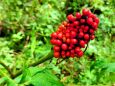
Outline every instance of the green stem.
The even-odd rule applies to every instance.
[[[46,56],[42,57],[40,57],[42,58],[37,61],[29,65],[29,67],[36,66],[46,61],[51,59],[53,56],[53,52],[49,52]],[[13,78],[13,79],[22,74],[22,70],[19,71],[15,74],[14,74],[12,78]]]
[[[10,76],[11,77],[13,77],[13,74],[11,70],[4,62],[0,61],[0,64],[6,69]]]

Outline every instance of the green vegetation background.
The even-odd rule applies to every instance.
[[[115,0],[0,0],[0,64],[5,63],[11,70],[11,72],[15,73],[19,70],[21,69],[23,70],[22,75],[19,76],[14,79],[10,78],[10,75],[5,68],[1,65],[0,66],[0,86],[64,86],[62,85],[69,86],[91,86],[89,85],[98,86],[110,86],[115,85]],[[99,17],[100,21],[99,27],[97,33],[96,31],[96,36],[95,40],[91,41],[90,42],[87,50],[84,55],[80,60],[76,59],[72,59],[66,60],[61,63],[57,66],[55,66],[57,59],[53,58],[51,62],[49,61],[39,65],[40,66],[28,68],[29,64],[38,60],[43,56],[48,54],[51,50],[52,45],[51,47],[49,40],[50,40],[50,34],[56,30],[58,26],[62,21],[66,20],[66,15],[70,13],[76,14],[74,13],[77,11],[81,11],[84,6],[88,8]]]

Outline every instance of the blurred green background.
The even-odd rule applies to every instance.
[[[14,73],[21,69],[23,70],[23,71],[22,75],[14,79],[10,78],[8,73],[5,68],[1,65],[0,66],[0,86],[64,86],[91,86],[89,85],[98,86],[115,86],[115,0],[0,0],[0,61],[4,62],[12,71]],[[29,64],[38,60],[44,55],[51,51],[52,46],[49,41],[50,41],[50,34],[55,31],[60,24],[65,20],[66,20],[66,16],[71,13],[74,14],[78,11],[82,12],[80,11],[84,8],[88,8],[95,14],[99,17],[100,21],[100,23],[97,31],[95,40],[91,41],[90,42],[87,51],[86,51],[84,56],[80,59],[75,59],[77,58],[71,59],[71,58],[64,61],[58,65],[56,66],[57,59],[53,58],[51,62],[49,61],[46,62],[36,67],[28,68]]]

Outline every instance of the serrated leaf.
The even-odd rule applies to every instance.
[[[45,69],[42,71],[37,72],[34,76],[32,76],[31,84],[35,86],[63,86],[63,85],[58,79],[55,75],[52,74],[49,70]]]

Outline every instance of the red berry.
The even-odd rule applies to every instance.
[[[87,16],[93,18],[95,16],[93,15],[95,14],[91,13]]]
[[[87,26],[84,27],[84,32],[87,32],[89,29],[89,27]]]
[[[73,54],[69,55],[73,58],[75,57],[75,54]]]
[[[84,35],[83,31],[82,33],[81,31],[78,35],[79,38],[82,38]]]
[[[71,31],[70,36],[71,34],[72,39],[74,37],[76,37],[77,33],[75,31]]]
[[[76,18],[79,19],[81,18],[81,15],[78,11],[76,14]]]
[[[62,42],[66,42],[66,37],[64,35],[62,40],[64,41]]]
[[[79,28],[84,29],[85,27],[85,25],[81,25],[81,27]]]
[[[98,23],[94,22],[93,21],[92,26],[96,31],[97,25],[97,24]]]
[[[77,44],[78,43],[77,39],[71,39],[71,44]]]
[[[71,43],[68,49],[70,50],[74,48],[75,46],[72,44]]]
[[[65,34],[66,38],[70,38],[70,33],[68,32]]]
[[[76,29],[79,29],[80,27],[81,26],[76,26]]]
[[[55,45],[57,41],[56,39],[52,39],[50,40],[51,44]]]
[[[70,28],[66,29],[66,33],[70,33],[70,29],[68,29]]]
[[[91,35],[90,38],[92,40],[96,37],[93,35]]]
[[[62,44],[61,48],[63,49],[61,50],[67,50],[68,48],[67,44]]]
[[[70,52],[68,50],[66,53],[67,58],[68,57],[70,56]]]
[[[79,32],[82,32],[83,34],[83,28],[82,30],[80,27]]]
[[[70,54],[74,54],[75,52],[73,48],[70,52],[72,53]]]
[[[59,45],[59,47],[62,43],[62,41],[58,40],[56,40],[56,45]]]
[[[85,43],[82,39],[79,44],[80,44],[80,46],[84,48],[85,47]]]
[[[71,40],[68,38],[67,40],[66,38],[66,43],[69,44],[70,44]]]
[[[60,53],[58,52],[54,52],[54,57],[59,58],[60,57]]]
[[[59,33],[57,37],[60,39],[62,39],[63,35],[62,33]]]
[[[90,29],[90,33],[93,34],[94,34],[94,30],[92,29]]]
[[[87,44],[89,41],[90,40],[85,40],[85,44]]]
[[[70,21],[75,21],[75,17],[71,14],[67,16],[67,19]]]
[[[76,20],[73,24],[75,25],[73,26],[78,26],[79,24],[78,20],[77,22]]]
[[[76,53],[80,51],[80,47],[76,47],[75,50]]]
[[[58,46],[54,46],[54,51],[60,51],[60,47]]]
[[[83,51],[79,51],[77,54],[78,57],[82,57],[83,55]]]
[[[66,56],[66,55],[65,51],[62,51],[61,54],[64,59]]]
[[[96,17],[94,20],[98,25],[99,23],[99,18]]]
[[[90,26],[91,24],[92,26],[93,20],[90,16],[87,20],[87,22]]]
[[[55,32],[54,31],[51,35],[52,38],[57,38],[57,33]]]
[[[80,23],[85,23],[85,19],[80,19]]]
[[[85,34],[84,37],[85,40],[88,40],[89,39],[89,35],[87,34]]]
[[[84,8],[82,11],[82,14],[86,16],[90,14],[90,11],[88,9]]]

